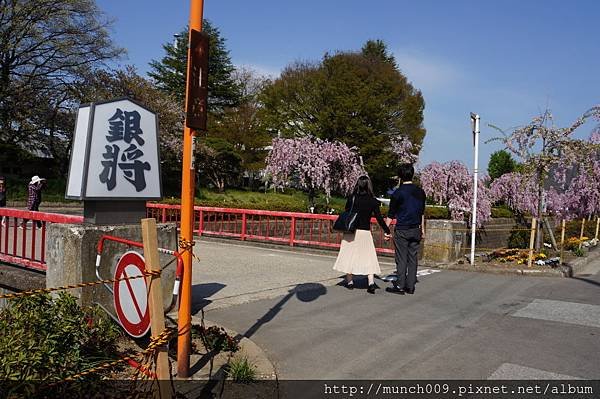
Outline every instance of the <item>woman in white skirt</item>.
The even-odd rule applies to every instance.
[[[345,233],[342,240],[340,250],[333,269],[347,274],[345,285],[348,289],[353,289],[353,274],[368,275],[368,292],[374,294],[377,287],[374,282],[374,274],[381,272],[370,228],[371,224],[371,219],[374,215],[382,229],[389,235],[390,231],[383,218],[380,211],[380,202],[375,198],[371,182],[368,176],[361,176],[356,183],[353,193],[347,200],[345,209],[357,212],[357,229],[355,233]]]

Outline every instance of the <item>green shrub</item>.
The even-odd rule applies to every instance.
[[[5,308],[0,310],[0,380],[16,389],[15,394],[29,396],[34,387],[62,380],[66,377],[84,371],[100,364],[117,358],[116,341],[120,334],[117,325],[97,307],[81,308],[72,295],[63,292],[54,300],[48,295],[38,295],[10,300]],[[84,382],[98,380],[102,374],[96,373],[82,378]],[[26,382],[36,383],[34,385],[20,384]]]
[[[565,227],[565,240],[572,237],[580,237],[582,220],[580,219],[575,220],[567,221]],[[590,238],[594,238],[595,236],[596,218],[591,221],[587,220],[584,227],[584,236]],[[560,239],[561,233],[561,221],[556,221],[554,225],[555,227],[555,232],[557,239]]]
[[[508,207],[504,206],[500,206],[498,207],[493,207],[491,211],[491,217],[494,218],[513,218],[514,214]]]
[[[431,206],[427,206],[425,210],[425,218],[428,219],[450,219],[450,215],[448,210],[446,207],[434,206],[436,207]]]
[[[519,248],[524,249],[529,248],[530,232],[525,230],[521,227],[518,226],[510,231],[510,235],[507,244],[508,248]]]
[[[246,356],[232,359],[229,363],[227,367],[226,375],[235,382],[244,383],[250,383],[256,380],[256,367],[250,363]]]
[[[583,249],[581,248],[575,248],[573,251],[574,255],[578,257],[583,257],[584,255],[585,254]]]
[[[239,350],[239,346],[235,339],[228,334],[222,327],[215,326],[207,327],[196,325],[192,325],[192,338],[200,338],[206,350],[210,352],[236,352]]]

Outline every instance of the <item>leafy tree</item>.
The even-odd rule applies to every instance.
[[[510,154],[505,150],[500,150],[491,154],[490,159],[488,165],[488,174],[492,181],[507,173],[515,171],[516,167],[516,163]]]
[[[295,139],[286,139],[278,138],[273,140],[272,149],[267,159],[267,166],[266,171],[274,183],[279,186],[284,187],[289,185],[308,192],[310,206],[315,206],[315,198],[318,191],[324,191],[328,201],[333,191],[348,195],[354,187],[358,178],[364,174],[364,170],[354,149],[340,142],[334,142],[326,141],[307,136]]]
[[[397,157],[389,150],[392,137],[405,136],[416,146],[420,146],[426,132],[422,125],[424,101],[420,92],[411,85],[398,69],[392,56],[388,53],[384,43],[380,41],[369,41],[361,52],[341,52],[334,55],[326,54],[319,63],[294,63],[285,68],[280,77],[266,87],[261,97],[262,104],[261,115],[266,126],[272,134],[287,137],[313,136],[325,140],[340,141],[351,147],[357,147],[364,160],[366,169],[377,187],[381,189],[394,173]]]
[[[205,178],[220,192],[224,192],[225,188],[229,185],[236,182],[241,172],[241,158],[236,152],[233,146],[227,141],[221,138],[210,137],[197,144],[197,155],[196,160],[201,178]]]
[[[67,131],[63,130],[65,114],[64,110],[72,107],[73,101],[69,92],[71,84],[78,79],[82,71],[97,69],[105,62],[119,56],[124,51],[114,46],[107,31],[112,23],[104,17],[93,0],[0,0],[0,142],[14,144],[62,159],[65,153],[64,139],[71,134],[72,125]]]
[[[384,41],[378,39],[376,40],[368,40],[363,46],[361,50],[362,55],[368,58],[372,59],[376,61],[388,63],[396,68],[397,66],[394,55],[390,54]]]
[[[225,107],[238,105],[240,99],[240,89],[234,77],[234,68],[225,44],[225,40],[218,29],[209,20],[203,20],[203,30],[209,37],[208,109],[212,112],[221,112]],[[150,62],[151,70],[148,74],[162,90],[174,96],[183,104],[185,97],[186,76],[188,43],[188,28],[186,27],[177,35],[174,42],[168,42],[162,46],[166,55],[160,60],[154,60]]]
[[[268,151],[266,148],[271,144],[271,137],[267,132],[258,115],[261,106],[257,98],[260,92],[269,81],[250,69],[239,69],[234,72],[236,83],[240,89],[240,100],[238,106],[225,108],[219,122],[214,125],[207,135],[224,139],[233,145],[234,149],[241,158],[241,166],[246,172],[254,173],[264,168],[264,161]]]

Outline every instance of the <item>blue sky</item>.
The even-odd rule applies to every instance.
[[[288,64],[296,60],[319,60],[326,51],[358,50],[367,39],[383,39],[393,53],[400,68],[414,86],[422,91],[426,102],[424,123],[427,133],[420,161],[421,165],[434,161],[462,160],[471,168],[473,161],[469,111],[481,114],[481,139],[480,168],[485,168],[490,154],[501,147],[496,143],[484,144],[485,140],[498,135],[487,123],[507,128],[525,124],[547,107],[552,110],[558,125],[567,125],[592,106],[600,103],[600,2],[595,0],[445,1],[441,0],[383,1],[328,0],[295,2],[280,0],[205,0],[204,15],[222,32],[234,64],[251,67],[262,73],[275,76]],[[113,37],[117,44],[129,50],[124,64],[134,64],[142,74],[147,72],[149,60],[162,58],[162,44],[168,41],[188,22],[189,2],[180,0],[97,0],[100,7],[109,17],[115,18]],[[593,125],[589,123],[578,132],[578,137],[587,137]]]

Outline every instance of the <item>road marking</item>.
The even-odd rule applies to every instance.
[[[423,270],[418,270],[417,275],[418,276],[424,276],[435,273],[439,272],[442,270],[434,269],[421,269]]]
[[[488,380],[579,380],[580,378],[562,374],[555,373],[543,370],[537,369],[509,363],[504,363],[488,377]]]
[[[549,300],[536,299],[524,308],[522,308],[511,315],[515,317],[519,317],[559,322],[600,328],[600,306],[579,303]]]

